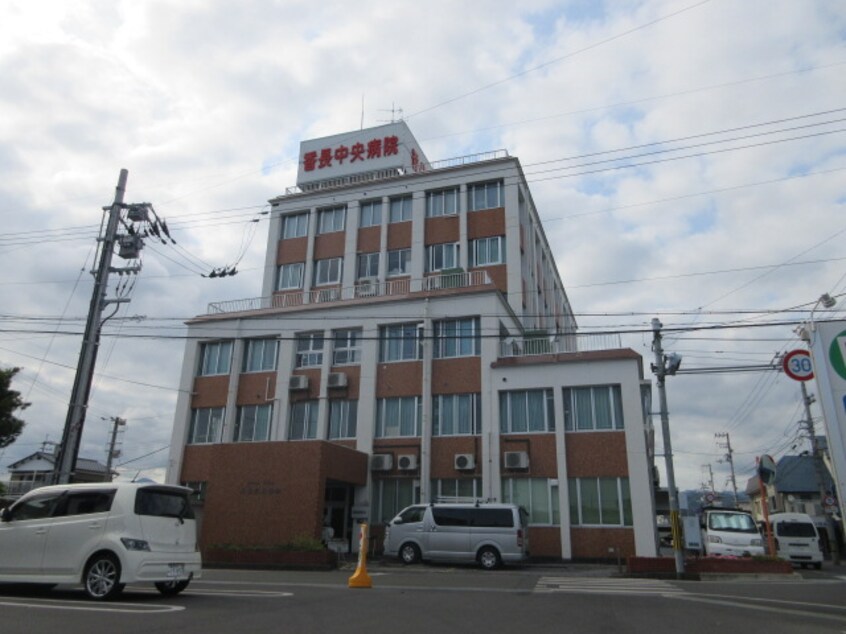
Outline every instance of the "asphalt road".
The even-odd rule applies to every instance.
[[[352,589],[347,586],[352,570],[321,572],[208,570],[181,595],[174,598],[162,598],[152,587],[128,586],[119,601],[97,604],[86,599],[79,587],[63,586],[46,593],[0,586],[0,633],[9,634],[41,632],[145,634],[175,632],[182,634],[246,633],[385,632],[438,634],[454,632],[517,633],[691,633],[738,632],[787,633],[846,632],[846,568],[825,567],[822,572],[802,571],[791,577],[744,579],[733,578],[693,581],[634,579],[618,577],[616,567],[576,565],[510,568],[489,573],[470,567],[370,565],[371,589]]]

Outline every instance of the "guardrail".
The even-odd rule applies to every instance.
[[[271,309],[288,308],[317,304],[340,302],[367,298],[404,295],[415,292],[424,292],[490,285],[492,282],[486,271],[460,271],[437,274],[421,279],[406,278],[381,282],[377,280],[360,280],[356,285],[348,287],[329,287],[302,291],[280,292],[268,297],[249,298],[209,303],[206,314],[213,315]]]
[[[500,358],[511,357],[520,357],[564,353],[584,352],[617,349],[622,348],[621,338],[619,334],[577,334],[573,333],[524,338],[517,338],[509,337],[500,342]]]

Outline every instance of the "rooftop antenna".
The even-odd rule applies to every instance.
[[[379,109],[380,112],[390,112],[391,116],[390,120],[380,120],[380,122],[385,123],[395,123],[403,120],[403,109],[396,107],[392,101],[392,106],[390,110],[386,109]]]

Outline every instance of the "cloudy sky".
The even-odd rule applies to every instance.
[[[798,345],[792,324],[806,318],[822,292],[846,293],[846,46],[846,9],[841,0],[572,0],[387,2],[298,1],[5,0],[0,34],[0,367],[22,367],[14,385],[33,405],[22,414],[28,425],[16,443],[0,452],[0,469],[61,437],[93,282],[90,274],[103,207],[112,202],[120,168],[129,169],[126,202],[149,202],[166,219],[177,244],[147,243],[140,276],[113,278],[129,301],[107,323],[80,455],[104,461],[111,416],[128,419],[118,462],[128,474],[159,475],[166,461],[183,348],[183,320],[205,311],[207,302],[259,296],[267,228],[266,201],[295,183],[299,141],[386,122],[401,112],[431,161],[502,148],[521,160],[582,331],[623,331],[626,343],[642,354],[649,374],[652,316],[665,323],[665,349],[684,355],[683,369],[764,365]],[[672,376],[667,384],[678,485],[697,489],[709,463],[718,489],[725,487],[729,470],[714,434],[729,432],[741,489],[754,469],[754,456],[806,450],[797,422],[802,418],[799,386],[778,372],[736,372]],[[221,279],[202,277],[216,268],[236,266],[239,274]],[[838,308],[814,316],[842,319]],[[724,325],[735,327],[677,331],[672,329]]]

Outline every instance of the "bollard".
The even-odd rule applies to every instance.
[[[372,588],[372,580],[367,572],[366,565],[368,538],[368,526],[365,522],[360,525],[360,534],[358,560],[356,569],[353,575],[348,579],[348,587],[353,588]]]

